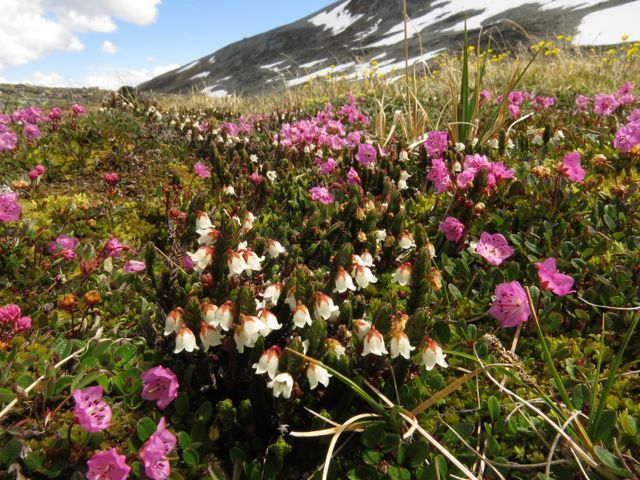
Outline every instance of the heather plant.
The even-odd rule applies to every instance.
[[[76,105],[43,112],[29,107],[0,117],[0,436],[0,471],[11,478],[394,478],[632,478],[638,474],[637,342],[632,342],[639,319],[638,104],[630,79],[573,94],[540,88],[523,74],[516,90],[512,77],[492,87],[492,56],[484,55],[486,88],[448,93],[454,113],[437,121],[403,125],[402,103],[379,101],[366,94],[371,84],[352,85],[353,95],[334,88],[332,98],[312,98],[275,113],[194,108],[170,109],[112,102],[101,109]],[[413,107],[446,111],[416,90]],[[556,67],[552,48],[538,47],[540,62]],[[393,88],[381,81],[375,84],[380,99]],[[495,111],[504,116],[496,129]]]

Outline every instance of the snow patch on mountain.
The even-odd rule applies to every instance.
[[[574,36],[573,43],[577,45],[604,45],[615,44],[621,41],[621,35],[625,34],[629,36],[628,41],[640,41],[640,30],[638,27],[638,20],[640,17],[640,1],[635,1],[630,3],[600,10],[584,16],[578,28],[578,33]],[[607,25],[616,25],[615,29],[602,28]]]
[[[324,30],[332,29],[332,35],[337,35],[343,32],[353,24],[363,17],[363,14],[352,15],[347,8],[351,0],[348,0],[328,11],[324,11],[309,19],[309,22],[318,27],[324,27]]]
[[[190,76],[190,80],[196,80],[200,78],[205,78],[209,76],[210,72],[209,71],[205,71],[194,75],[191,77]]]
[[[182,73],[196,66],[199,62],[199,60],[196,61],[181,68],[176,72],[178,73]]]

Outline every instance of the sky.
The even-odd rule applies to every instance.
[[[299,19],[332,4],[332,0],[46,0],[0,0],[0,83],[27,83],[56,87],[81,86],[96,86],[104,88],[117,88],[123,85],[134,85],[211,53],[228,44]]]

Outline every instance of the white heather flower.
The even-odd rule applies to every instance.
[[[243,354],[245,346],[250,348],[254,347],[257,341],[265,327],[264,323],[257,317],[240,314],[240,324],[236,326],[234,333],[234,338],[238,352]]]
[[[374,261],[373,257],[369,251],[368,250],[364,250],[360,257],[363,262],[363,265],[369,267],[373,267],[374,265]]]
[[[258,161],[258,158],[256,154],[251,154],[249,157],[250,162],[255,163],[259,162]]]
[[[538,146],[542,146],[544,144],[543,135],[541,134],[536,134],[531,141],[531,143]]]
[[[455,160],[453,163],[451,168],[452,172],[457,173],[461,172],[462,170],[462,165],[459,161]]]
[[[499,147],[499,141],[497,138],[493,138],[487,142],[488,146],[492,148],[493,149],[498,149]]]
[[[268,240],[267,241],[267,245],[269,256],[272,258],[276,258],[281,254],[286,252],[285,248],[277,241],[275,240],[270,239]]]
[[[355,291],[356,288],[351,277],[347,271],[343,267],[339,267],[335,280],[335,286],[333,290],[334,292],[343,293],[348,290]]]
[[[295,310],[296,306],[297,306],[297,302],[295,298],[295,290],[296,292],[295,286],[290,288],[289,288],[285,302],[290,308],[292,311]]]
[[[216,305],[208,303],[203,303],[201,306],[202,313],[204,321],[209,325],[216,327],[219,325],[219,322],[216,315],[218,308]]]
[[[397,268],[393,275],[392,280],[397,283],[403,286],[409,285],[411,281],[411,272],[412,268],[411,263],[405,262],[397,267]]]
[[[407,161],[409,157],[409,155],[407,151],[403,149],[404,150],[401,150],[399,154],[398,161],[403,162]]]
[[[165,322],[164,336],[168,335],[175,332],[175,333],[179,332],[183,325],[184,321],[183,319],[184,315],[184,311],[181,307],[177,307],[168,313],[166,317]]]
[[[412,234],[409,231],[405,230],[400,235],[398,245],[399,245],[401,249],[405,250],[416,247],[416,244]]]
[[[235,274],[239,275],[248,268],[248,267],[241,252],[235,252],[231,250],[228,250],[228,259],[229,277]]]
[[[269,311],[261,307],[258,311],[257,316],[265,325],[264,329],[261,331],[261,335],[265,337],[272,331],[281,329],[283,325],[279,323],[276,315]]]
[[[325,320],[329,320],[333,315],[338,313],[339,307],[335,306],[332,299],[326,295],[321,292],[314,292],[315,304],[315,314],[317,317],[321,317]]]
[[[381,356],[388,353],[385,346],[383,337],[381,333],[373,326],[370,331],[365,335],[363,344],[362,357],[371,354]]]
[[[310,341],[309,339],[302,341],[303,353],[304,354],[306,355],[309,347],[310,345]]]
[[[385,241],[387,237],[387,234],[385,230],[377,230],[375,233],[376,242],[379,243],[380,243]]]
[[[213,228],[213,225],[209,217],[206,213],[202,212],[198,212],[198,214],[196,220],[196,232],[200,233],[200,231],[205,231],[211,228]]]
[[[211,347],[219,346],[222,342],[221,339],[221,335],[217,328],[204,322],[201,322],[201,326],[199,336],[205,352]]]
[[[409,337],[403,332],[393,332],[390,342],[390,348],[391,358],[394,359],[400,355],[406,359],[409,359],[411,354],[410,352],[416,348],[410,345]]]
[[[458,142],[456,142],[454,148],[456,152],[460,152],[464,151],[466,147],[464,143]]]
[[[236,196],[236,193],[234,187],[231,185],[226,185],[223,190],[225,194],[233,196]]]
[[[327,338],[325,342],[326,347],[328,351],[332,351],[336,356],[338,358],[342,357],[345,353],[346,349],[338,340],[331,338]]]
[[[362,289],[366,289],[370,283],[377,283],[377,278],[373,274],[370,268],[366,266],[355,264],[352,272],[356,280],[356,284]]]
[[[445,355],[442,350],[442,349],[436,342],[429,338],[425,343],[421,351],[422,361],[427,371],[432,370],[436,364],[444,368],[449,367],[445,359]]]
[[[225,331],[229,331],[233,323],[234,318],[235,314],[235,303],[229,300],[222,304],[216,311],[214,315],[214,323]]]
[[[281,396],[286,399],[289,399],[291,395],[294,382],[292,376],[288,373],[284,372],[276,375],[274,379],[267,384],[267,387],[273,389],[273,395],[276,399]]]
[[[275,183],[276,182],[278,177],[276,172],[272,170],[266,172],[266,177],[271,181]]]
[[[263,294],[264,302],[275,306],[278,302],[283,289],[282,283],[277,282],[267,286]]]
[[[362,319],[353,319],[353,327],[357,337],[361,340],[368,334],[372,327],[372,323],[366,320]]]
[[[244,249],[246,250],[242,250],[242,255],[244,260],[245,266],[245,272],[249,275],[254,271],[258,271],[262,270],[261,262],[264,260],[264,256],[259,258],[256,253],[249,249]]]
[[[408,189],[407,181],[411,176],[409,173],[404,170],[401,170],[400,175],[400,177],[397,184],[399,189],[402,190]]]
[[[279,364],[280,351],[282,350],[277,346],[273,346],[264,352],[260,357],[257,363],[253,364],[252,368],[256,370],[255,374],[262,374],[267,373],[269,377],[273,380],[276,376]]]
[[[242,229],[245,234],[253,229],[253,225],[255,221],[255,217],[251,212],[247,212],[244,218],[242,225]]]
[[[427,239],[425,246],[430,256],[430,258],[435,258],[436,256],[435,248],[433,244],[428,240]]]
[[[203,245],[194,253],[187,253],[194,264],[194,268],[198,271],[204,270],[212,261],[213,254],[214,252],[213,248],[207,245]]]
[[[217,229],[213,228],[209,228],[204,230],[198,230],[199,237],[198,241],[200,245],[210,245],[216,242],[217,238],[219,237],[220,233]]]
[[[307,368],[307,376],[311,390],[314,390],[320,383],[326,387],[327,387],[329,382],[329,377],[333,376],[328,372],[328,370],[314,363],[310,363]]]
[[[181,352],[184,350],[188,352],[192,352],[199,349],[196,344],[196,337],[190,329],[183,324],[176,337],[176,344],[174,352],[176,354]]]
[[[302,328],[306,325],[312,325],[312,320],[308,309],[302,302],[298,301],[297,305],[293,312],[293,320],[295,327]]]

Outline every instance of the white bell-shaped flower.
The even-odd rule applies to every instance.
[[[324,319],[324,320],[328,320],[332,317],[337,314],[339,310],[338,306],[335,306],[331,297],[326,295],[321,292],[314,292],[315,304],[315,315]]]
[[[182,324],[182,326],[176,337],[176,342],[174,352],[176,354],[181,352],[184,350],[188,352],[192,352],[199,349],[196,343],[196,338],[192,331],[186,326]]]
[[[293,377],[289,373],[283,372],[276,375],[274,379],[267,384],[267,387],[273,389],[273,395],[276,399],[281,396],[286,399],[289,399],[291,395],[294,382]]]
[[[409,359],[411,355],[411,351],[416,349],[411,345],[408,336],[403,332],[398,331],[393,333],[391,337],[390,344],[390,355],[392,359],[393,359],[401,355],[404,359]]]
[[[403,286],[409,285],[411,282],[411,276],[412,266],[410,262],[405,262],[397,267],[397,268],[393,275],[392,280],[397,283]]]
[[[312,320],[308,308],[301,302],[299,302],[293,312],[293,322],[296,327],[302,328],[306,325],[312,325]]]
[[[366,266],[355,264],[352,272],[355,278],[357,284],[361,289],[366,289],[370,283],[377,283],[377,278],[373,274],[370,268]]]
[[[178,307],[168,313],[165,320],[165,324],[164,335],[166,336],[170,334],[179,332],[184,322],[184,308]]]
[[[276,376],[279,364],[279,360],[281,351],[280,347],[274,346],[265,351],[260,357],[257,363],[253,364],[252,368],[256,370],[255,374],[262,374],[267,373],[269,377],[273,380]]]
[[[271,258],[276,258],[281,254],[285,253],[287,251],[286,250],[279,242],[275,240],[271,239],[267,240],[267,245],[268,253]]]
[[[343,267],[339,267],[337,274],[336,273],[334,292],[343,293],[348,290],[355,291],[356,288],[354,284],[351,276]]]
[[[430,338],[428,338],[425,342],[421,352],[422,362],[426,369],[428,371],[432,370],[436,364],[444,368],[449,367],[445,359],[445,355],[442,350],[442,349],[435,341]]]
[[[388,354],[384,343],[384,339],[381,333],[373,326],[370,331],[364,336],[362,355],[363,356],[370,354],[381,356],[387,354]]]
[[[238,352],[243,353],[245,347],[253,348],[265,327],[264,323],[258,317],[240,314],[240,324],[235,326],[234,338]]]
[[[221,345],[221,335],[217,328],[204,322],[201,322],[201,326],[199,334],[201,342],[203,346],[205,352],[211,347]]]
[[[277,305],[280,296],[283,290],[283,286],[281,282],[277,282],[267,286],[263,294],[263,297],[265,302],[274,306]]]
[[[332,375],[328,373],[328,370],[314,363],[310,363],[307,368],[307,376],[311,390],[314,390],[320,383],[326,387],[327,385],[328,387],[329,379]]]
[[[224,303],[215,311],[214,318],[214,325],[218,326],[225,331],[229,331],[233,323],[236,311],[234,302],[229,300]]]

